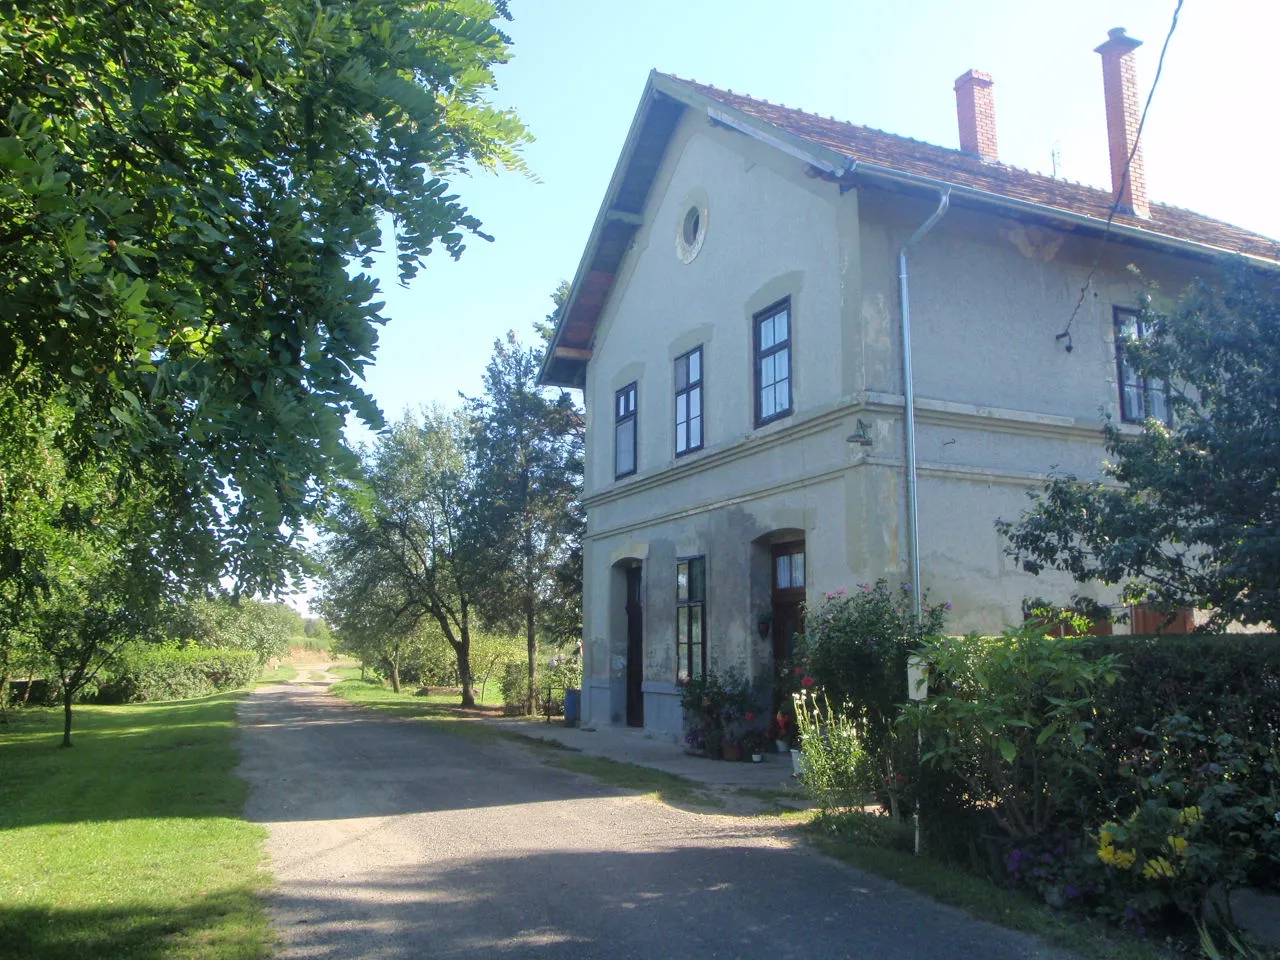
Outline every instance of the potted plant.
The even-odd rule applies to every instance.
[[[766,741],[764,734],[757,730],[748,732],[742,739],[744,757],[749,757],[752,763],[762,763],[764,758],[763,754]]]
[[[777,752],[785,755],[790,749],[792,723],[791,716],[779,709],[766,729],[765,734],[766,738],[773,741]]]

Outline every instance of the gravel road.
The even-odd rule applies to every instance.
[[[776,820],[690,813],[624,793],[588,777],[545,766],[525,748],[507,741],[472,742],[352,706],[329,694],[321,683],[261,687],[242,703],[242,775],[252,784],[246,815],[269,828],[268,852],[278,885],[269,902],[285,958],[464,958],[772,958],[906,958],[1070,960],[1032,938],[985,924],[823,857],[794,840]]]

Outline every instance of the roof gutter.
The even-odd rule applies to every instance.
[[[904,397],[904,425],[906,456],[905,472],[908,544],[908,558],[912,591],[912,603],[914,615],[918,619],[922,613],[917,484],[917,457],[914,385],[913,381],[908,268],[908,253],[941,219],[949,209],[952,189],[948,187],[940,192],[939,204],[931,216],[913,233],[900,250],[898,259],[901,308],[901,330]]]

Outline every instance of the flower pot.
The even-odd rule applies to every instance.
[[[777,753],[782,754],[787,754],[789,750],[789,744],[784,740],[775,740],[775,745]]]
[[[751,762],[756,763],[762,763],[764,758],[763,753],[758,752],[751,754]]]
[[[791,748],[790,752],[793,770],[793,776],[797,778],[801,776],[801,750],[796,748]]]
[[[743,756],[741,744],[734,741],[725,741],[722,745],[722,756],[725,761],[741,761]]]

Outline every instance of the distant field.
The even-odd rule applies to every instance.
[[[262,869],[264,829],[240,819],[247,786],[235,776],[235,701],[243,694],[223,694],[195,700],[155,704],[77,707],[73,749],[58,749],[62,715],[56,709],[28,708],[0,729],[0,942],[4,960],[80,960],[85,957],[118,960],[245,960],[269,957],[271,933],[259,895],[270,879]]]

